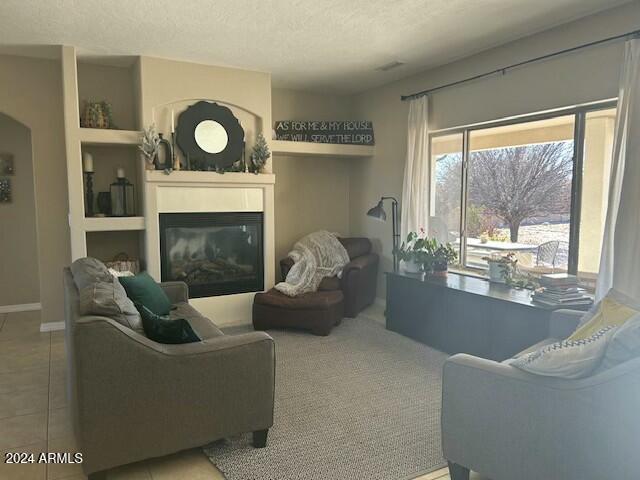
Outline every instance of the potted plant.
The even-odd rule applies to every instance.
[[[431,265],[430,272],[436,276],[446,276],[448,270],[448,266],[457,259],[457,254],[453,247],[449,243],[445,244],[438,244],[434,238],[433,240],[437,245],[433,250],[431,256]]]
[[[489,280],[498,283],[507,283],[514,273],[517,261],[513,252],[510,252],[505,255],[499,254],[492,254],[487,257],[483,257],[483,260],[487,261],[489,268]]]
[[[405,241],[396,252],[398,259],[403,262],[403,270],[409,273],[420,273],[423,263],[425,251],[425,245],[424,230],[421,228],[420,233],[416,232],[409,232]]]

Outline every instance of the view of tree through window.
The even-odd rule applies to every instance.
[[[596,277],[604,218],[606,211],[615,108],[608,108],[478,129],[462,129],[457,132],[431,136],[432,174],[430,235],[451,243],[460,251],[462,267],[487,269],[487,257],[515,254],[521,268],[535,274],[564,271],[571,269],[585,282],[592,283]],[[580,174],[580,197],[572,204],[573,172]],[[583,142],[582,155],[578,162],[574,157],[575,141]],[[466,133],[468,141],[468,162],[463,168],[463,145]],[[584,128],[576,129],[577,121],[581,121]]]

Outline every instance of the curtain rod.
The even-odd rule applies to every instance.
[[[618,35],[609,37],[573,47],[540,56],[516,63],[497,69],[460,80],[438,86],[408,95],[401,96],[402,101],[409,100],[424,96],[437,91],[469,82],[500,73],[504,74],[509,70],[532,63],[538,62],[550,58],[580,50],[598,45],[623,39],[628,37],[640,35],[640,29]]]

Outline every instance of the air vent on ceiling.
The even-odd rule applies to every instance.
[[[388,71],[404,65],[404,62],[398,61],[393,61],[391,62],[376,68],[376,70],[381,71]]]

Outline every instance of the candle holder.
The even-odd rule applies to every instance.
[[[94,204],[93,179],[94,172],[88,171],[84,172],[85,178],[85,216],[90,217],[94,216],[93,204]]]

